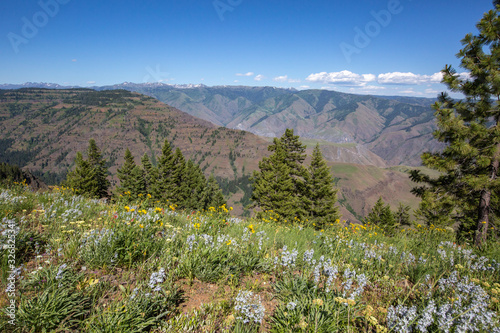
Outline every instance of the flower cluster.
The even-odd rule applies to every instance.
[[[59,266],[57,274],[55,278],[56,279],[58,280],[63,279],[63,275],[66,268],[67,268],[67,264],[63,264]]]
[[[415,326],[420,332],[427,332],[428,327],[436,327],[439,331],[446,332],[454,331],[457,332],[477,332],[481,331],[496,332],[500,332],[500,327],[493,324],[496,318],[496,313],[488,309],[488,294],[478,285],[469,281],[467,277],[461,279],[455,270],[450,276],[441,278],[438,282],[439,287],[437,291],[444,295],[448,295],[449,302],[436,305],[434,300],[430,299],[426,306],[418,314],[417,306],[412,306],[408,307],[401,304],[394,307],[389,307],[387,317],[388,327],[395,332],[411,332]]]
[[[240,315],[235,319],[241,320],[245,323],[253,322],[256,323],[260,323],[265,315],[265,309],[261,302],[259,295],[254,295],[252,291],[240,290],[235,300],[235,305],[234,310]]]
[[[163,268],[159,268],[161,269],[157,272],[153,272],[150,277],[150,280],[148,285],[151,290],[155,292],[161,291],[162,289],[160,285],[162,283],[165,281],[165,269]]]
[[[291,252],[287,250],[287,246],[285,245],[282,250],[281,257],[281,265],[284,267],[295,267],[298,251],[294,248]]]

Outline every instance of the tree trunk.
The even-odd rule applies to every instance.
[[[489,216],[491,197],[491,190],[486,189],[481,192],[478,214],[477,227],[474,241],[476,246],[480,246],[484,244],[486,240],[489,222]],[[498,144],[496,151],[493,157],[492,168],[490,176],[490,181],[494,181],[497,177],[499,169],[500,161],[500,144]],[[499,125],[498,116],[497,118],[497,126]]]
[[[491,191],[487,190],[483,190],[481,193],[478,215],[477,226],[475,237],[475,246],[481,246],[485,243],[486,239],[489,222],[489,212],[491,195]]]

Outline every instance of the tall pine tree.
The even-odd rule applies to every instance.
[[[127,147],[125,153],[123,166],[117,170],[117,175],[120,182],[119,192],[132,191],[133,189],[133,184],[134,180],[132,174],[133,170],[136,166],[133,155]]]
[[[395,225],[395,221],[394,216],[388,204],[386,206],[381,196],[379,198],[370,212],[366,218],[366,222],[373,224],[378,226],[386,231],[391,232],[394,230]]]
[[[171,177],[172,191],[172,196],[171,201],[181,207],[183,207],[187,199],[188,191],[186,181],[185,183],[186,167],[185,159],[179,148],[176,148],[173,158]]]
[[[461,93],[466,97],[462,100],[454,100],[443,92],[435,106],[438,129],[434,134],[438,140],[447,144],[442,152],[422,154],[422,160],[424,165],[442,172],[440,177],[432,178],[415,171],[411,174],[412,180],[428,184],[413,190],[418,195],[423,196],[426,191],[432,191],[436,193],[444,193],[452,197],[457,203],[458,211],[462,213],[464,221],[472,217],[475,221],[474,243],[479,246],[485,243],[490,225],[498,214],[498,206],[493,205],[500,193],[500,67],[500,8],[497,4],[496,8],[487,12],[476,26],[480,32],[476,35],[468,34],[462,41],[463,48],[457,55],[461,60],[461,67],[467,70],[467,75],[460,75],[448,64],[442,72],[444,82],[451,91]]]
[[[158,160],[157,174],[157,178],[153,186],[154,190],[153,190],[155,197],[161,199],[166,200],[170,200],[174,199],[175,183],[174,185],[173,178],[174,156],[170,144],[166,138],[164,144],[162,148],[162,153]]]
[[[401,226],[405,225],[408,226],[411,224],[410,219],[410,213],[411,207],[400,202],[397,209],[393,214],[395,219],[396,223]]]
[[[153,196],[157,199],[159,198],[155,193],[155,187],[158,176],[157,170],[152,164],[146,152],[141,159],[141,161],[143,172],[145,191]]]
[[[192,160],[188,160],[186,164],[185,177],[185,185],[186,193],[185,195],[186,199],[183,206],[187,209],[205,209],[204,205],[199,203],[202,201],[202,196],[206,187],[206,179],[201,170],[198,164],[195,164]]]
[[[108,174],[108,170],[106,166],[106,162],[103,158],[100,150],[97,146],[94,139],[90,139],[87,153],[88,155],[88,161],[91,167],[92,173],[93,184],[92,191],[91,195],[95,197],[102,198],[108,196],[108,190],[110,186],[110,182],[107,178]]]
[[[85,160],[80,152],[78,152],[75,161],[75,170],[67,174],[66,184],[78,190],[81,194],[96,198],[102,198],[107,196],[110,183],[107,178],[108,172],[106,165],[106,162],[102,157],[100,150],[97,146],[94,139],[90,139],[87,154],[88,158]]]
[[[287,129],[281,138],[275,138],[267,150],[274,152],[271,156],[263,158],[259,163],[259,171],[254,171],[252,179],[253,192],[252,193],[253,207],[258,207],[265,211],[271,210],[279,214],[283,220],[291,221],[297,219],[302,220],[313,219],[316,225],[322,225],[330,223],[340,217],[338,209],[335,205],[337,191],[333,187],[333,181],[318,145],[314,150],[311,164],[308,169],[304,167],[303,163],[306,157],[304,145],[300,142],[299,137],[293,134],[293,130]]]
[[[253,178],[253,186],[252,199],[255,205],[265,211],[273,211],[278,214],[284,219],[290,221],[296,217],[302,217],[305,215],[300,208],[304,206],[300,200],[301,196],[296,193],[296,187],[292,176],[292,170],[286,162],[287,154],[280,140],[275,139],[272,148],[273,154],[269,157],[265,157],[259,163],[260,171],[254,171]]]
[[[72,188],[79,194],[84,194],[90,192],[91,170],[90,165],[87,160],[84,159],[81,152],[77,152],[75,159],[75,168],[67,174],[64,184],[65,185]]]
[[[137,165],[132,169],[131,174],[131,179],[130,183],[131,193],[134,197],[141,195],[145,195],[149,193],[147,193],[147,188],[145,178],[145,173],[143,169],[139,166]]]
[[[293,196],[297,197],[298,206],[295,207],[296,215],[298,218],[303,219],[308,215],[308,208],[310,204],[307,194],[306,178],[308,174],[306,167],[302,164],[306,157],[306,152],[305,154],[306,147],[299,139],[299,135],[294,135],[293,129],[286,129],[284,133],[279,140],[285,153],[284,163],[288,166],[294,187],[294,191]],[[275,147],[270,145],[269,150],[274,151]]]
[[[317,144],[313,152],[312,158],[307,179],[307,187],[308,191],[307,196],[309,200],[309,205],[308,209],[310,213],[311,219],[316,225],[319,228],[329,223],[333,223],[336,219],[340,218],[338,207],[334,206],[337,200],[337,191],[333,186],[333,179],[330,173],[330,171],[324,159],[318,144]]]
[[[201,196],[200,204],[200,208],[207,210],[211,207],[213,207],[216,209],[223,205],[226,205],[226,202],[217,182],[216,181],[213,175],[210,175],[205,188]]]

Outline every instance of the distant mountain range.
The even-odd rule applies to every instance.
[[[220,176],[233,177],[246,168],[253,171],[257,166],[258,158],[263,155],[258,151],[267,152],[268,141],[247,132],[220,127],[201,119],[196,118],[147,96],[123,90],[107,91],[100,92],[88,89],[54,90],[32,88],[17,90],[0,90],[0,158],[4,161],[34,170],[41,170],[57,173],[65,173],[72,165],[77,151],[85,151],[89,138],[94,138],[105,154],[112,174],[122,162],[125,150],[128,146],[139,163],[141,155],[148,153],[151,157],[159,154],[165,138],[175,147],[180,148],[185,156],[192,159],[201,165],[204,171]]]
[[[191,115],[208,121],[219,126],[248,131],[257,135],[267,137],[280,137],[286,128],[293,128],[300,137],[333,143],[338,145],[328,154],[331,161],[348,162],[380,166],[391,165],[404,165],[417,166],[421,164],[420,155],[425,151],[433,151],[443,146],[433,138],[432,134],[436,127],[431,106],[436,99],[394,96],[388,97],[349,94],[325,90],[302,90],[267,87],[223,86],[209,87],[201,84],[193,85],[174,85],[163,83],[134,83],[126,82],[121,84],[91,88],[99,90],[123,89],[148,95]],[[26,83],[22,85],[0,85],[4,89],[13,89],[31,86],[42,88],[63,89],[68,88],[56,84],[38,83]]]
[[[138,163],[145,152],[150,156],[158,156],[165,137],[175,147],[180,148],[185,156],[197,162],[206,174],[214,173],[219,178],[231,182],[230,203],[236,205],[236,211],[242,213],[242,207],[249,199],[248,175],[258,168],[258,162],[269,153],[267,149],[271,139],[255,135],[247,131],[226,128],[188,114],[148,96],[122,89],[96,91],[91,89],[60,89],[26,88],[11,90],[0,90],[0,161],[12,163],[31,170],[50,181],[60,180],[73,165],[76,152],[86,150],[89,138],[94,138],[107,160],[111,174],[116,175],[117,168],[122,164],[125,149],[130,148]],[[394,205],[399,201],[415,206],[418,201],[408,192],[412,185],[403,170],[388,168],[385,160],[368,149],[368,144],[359,144],[349,137],[341,143],[315,139],[298,129],[309,155],[315,144],[319,142],[323,153],[332,169],[341,193],[342,211],[346,219],[355,220],[366,213],[380,195],[388,202]],[[241,101],[242,106],[252,100],[261,105],[279,100],[285,107],[284,89],[239,87],[241,93],[247,90],[247,98],[234,94],[232,99]],[[359,98],[354,105],[369,105],[372,101],[353,95],[341,94],[338,109],[348,110],[341,98]],[[172,93],[179,94],[180,90],[193,94],[208,87],[174,88]],[[296,101],[300,92],[289,92],[289,99]],[[236,87],[218,87],[226,95]],[[395,105],[399,103],[377,98],[377,102]],[[359,107],[352,113],[361,117],[361,111],[371,113]],[[242,121],[246,119],[236,107],[234,111]],[[298,108],[288,106],[281,109],[291,112]],[[308,91],[309,95],[315,93],[322,97],[322,91]],[[332,92],[328,92],[326,102],[330,104]],[[213,95],[214,102],[222,97]],[[241,185],[242,179],[246,179],[246,186]],[[422,106],[414,105],[416,110],[421,110]],[[219,101],[213,105],[222,105]]]
[[[434,112],[430,106],[434,103],[435,99],[407,97],[386,97],[349,94],[325,90],[305,90],[285,89],[269,87],[221,86],[210,87],[204,86],[181,87],[165,84],[124,84],[102,87],[97,89],[126,89],[146,94],[199,118],[204,119],[221,126],[249,131],[260,136],[273,137],[281,136],[286,128],[293,128],[297,134],[304,138],[317,139],[335,143],[354,143],[379,156],[389,165],[421,165],[420,155],[425,151],[438,149],[442,146],[433,138],[432,133],[435,129]]]
[[[32,82],[25,82],[27,83],[19,84],[0,84],[0,89],[10,89],[31,88],[36,88],[57,89],[63,89],[76,88],[80,88],[77,86],[62,86],[58,84],[53,83],[49,83],[39,82],[40,83]]]

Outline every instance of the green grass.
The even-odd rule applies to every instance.
[[[442,332],[448,323],[453,331],[466,327],[465,319],[471,320],[478,332],[490,332],[499,327],[500,257],[499,244],[492,241],[482,251],[454,244],[454,235],[446,230],[416,226],[387,237],[377,226],[361,225],[344,226],[340,221],[321,231],[295,224],[278,225],[268,216],[261,220],[232,218],[225,207],[215,207],[206,212],[180,212],[166,205],[145,200],[137,204],[128,204],[125,197],[111,203],[76,197],[66,188],[45,192],[32,192],[20,185],[0,190],[1,232],[17,225],[15,267],[21,268],[16,276],[16,326],[11,325],[5,310],[12,296],[6,292],[10,268],[6,236],[0,236],[0,262],[2,269],[0,299],[0,331],[7,332],[330,332],[397,332],[423,324],[424,312],[431,313],[427,328],[430,332]],[[443,322],[445,308],[449,317]]]
[[[351,176],[357,173],[359,170],[357,166],[350,164],[342,164],[338,163],[340,164],[335,164],[332,168],[332,170],[333,174],[338,175],[347,175]]]

